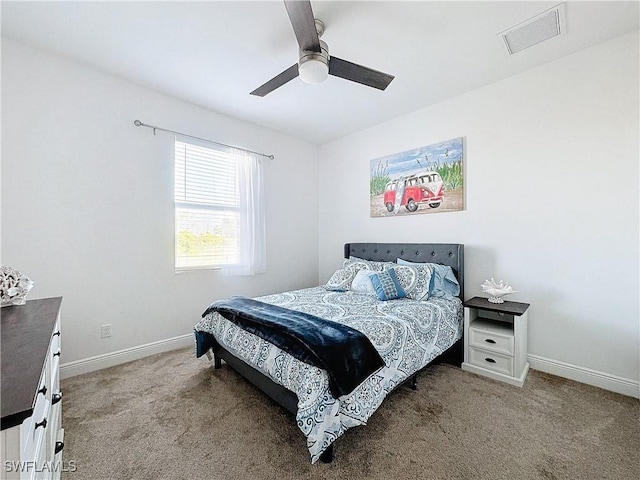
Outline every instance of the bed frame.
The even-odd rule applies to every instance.
[[[349,243],[344,245],[344,258],[352,256],[372,261],[390,261],[395,262],[397,258],[418,263],[436,263],[451,266],[460,284],[460,297],[464,302],[464,246],[460,244],[427,244],[405,243]],[[236,357],[212,338],[213,347],[207,353],[208,358],[213,360],[215,369],[221,368],[223,360],[238,373],[284,408],[295,416],[297,412],[298,399],[295,393],[274,382],[268,377]],[[463,360],[463,343],[461,339],[424,368],[434,364],[445,362],[460,366]],[[333,444],[321,455],[320,460],[325,463],[331,462],[333,457]],[[413,390],[417,388],[417,373],[397,387],[408,384]]]

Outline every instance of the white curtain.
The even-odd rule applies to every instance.
[[[239,232],[238,238],[239,246],[239,264],[222,267],[229,275],[253,275],[266,272],[266,244],[264,202],[264,186],[261,162],[261,157],[242,150],[231,149],[231,155],[236,165],[240,199]]]

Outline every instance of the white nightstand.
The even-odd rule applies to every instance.
[[[524,384],[529,368],[529,364],[527,360],[527,310],[530,304],[506,301],[501,304],[490,303],[486,298],[475,297],[463,303],[465,308],[464,329],[464,362],[461,369],[482,375],[520,387]]]

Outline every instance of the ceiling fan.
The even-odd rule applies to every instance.
[[[320,39],[324,31],[324,25],[320,20],[314,19],[310,1],[290,0],[283,0],[299,46],[299,58],[298,62],[253,91],[251,95],[263,97],[298,76],[306,83],[321,83],[330,75],[335,76],[381,90],[385,90],[392,80],[394,76],[329,55],[328,45]]]

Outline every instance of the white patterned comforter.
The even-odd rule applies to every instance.
[[[348,291],[343,292],[327,291],[323,286],[255,298],[261,301],[335,321],[353,327],[367,336],[383,358],[385,365],[350,393],[337,399],[331,395],[326,371],[299,361],[272,344],[242,329],[213,311],[195,326],[196,330],[212,333],[217,341],[233,354],[297,395],[298,401],[297,424],[306,437],[312,463],[316,462],[324,450],[349,428],[364,424],[393,389],[455,343],[462,335],[463,308],[458,298],[432,298],[427,301],[401,300],[379,301],[375,296]]]

